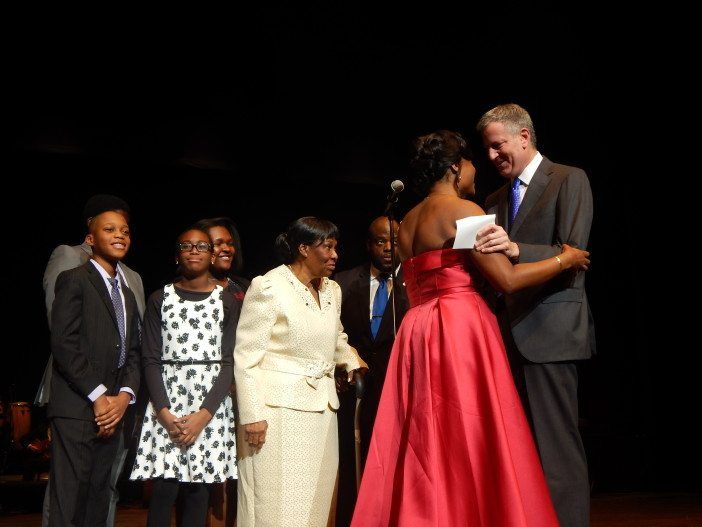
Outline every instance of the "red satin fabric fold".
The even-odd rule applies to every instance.
[[[428,252],[406,261],[404,265],[405,283],[412,307],[405,315],[393,348],[353,520],[352,527],[411,526],[476,526],[485,527],[558,526],[533,440],[513,382],[496,318],[474,286],[464,251],[445,249]]]

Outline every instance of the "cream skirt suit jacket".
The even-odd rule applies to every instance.
[[[349,371],[363,365],[354,348],[349,345],[340,321],[341,291],[336,282],[323,277],[319,291],[320,304],[287,266],[282,265],[253,280],[244,300],[237,330],[234,366],[239,415],[238,462],[239,475],[237,521],[238,527],[327,526],[338,468],[337,410],[339,405],[334,378],[335,366],[345,367]],[[244,438],[243,425],[265,420],[268,424],[265,444],[258,449],[251,448]]]

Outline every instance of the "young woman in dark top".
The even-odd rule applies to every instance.
[[[179,267],[180,279],[176,284],[169,284],[149,297],[144,320],[142,358],[150,399],[145,416],[131,479],[154,479],[147,526],[170,526],[171,509],[181,487],[185,494],[182,521],[185,526],[204,526],[209,495],[208,483],[219,483],[237,477],[235,450],[235,421],[229,391],[233,378],[233,351],[240,304],[220,286],[211,281],[210,268],[215,258],[208,234],[202,230],[192,229],[180,234],[176,248],[176,263]]]
[[[250,281],[238,275],[243,267],[243,256],[240,236],[232,220],[228,216],[203,219],[194,224],[193,228],[200,229],[208,234],[213,244],[215,259],[210,271],[216,282],[233,295],[241,303],[250,284]]]

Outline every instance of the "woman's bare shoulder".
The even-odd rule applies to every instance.
[[[424,203],[423,201],[416,205],[406,213],[402,220],[402,223],[409,222],[411,222],[421,211],[423,207]]]
[[[460,199],[453,203],[453,212],[459,215],[457,219],[470,216],[476,216],[485,214],[484,210],[478,205],[475,202],[464,199]]]
[[[455,197],[452,198],[444,199],[440,201],[436,201],[432,211],[434,216],[441,221],[447,221],[453,225],[456,220],[471,216],[484,215],[483,209],[475,203],[466,199]]]

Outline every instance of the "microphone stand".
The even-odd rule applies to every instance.
[[[396,242],[394,228],[394,214],[393,207],[398,200],[398,195],[394,194],[389,197],[388,202],[385,209],[384,214],[388,219],[390,236],[391,250],[391,263],[392,267],[391,271],[392,283],[392,288],[390,294],[393,322],[393,338],[395,338],[397,333],[396,326],[396,309],[395,292],[397,284],[397,277],[396,272],[397,268],[396,255]]]

